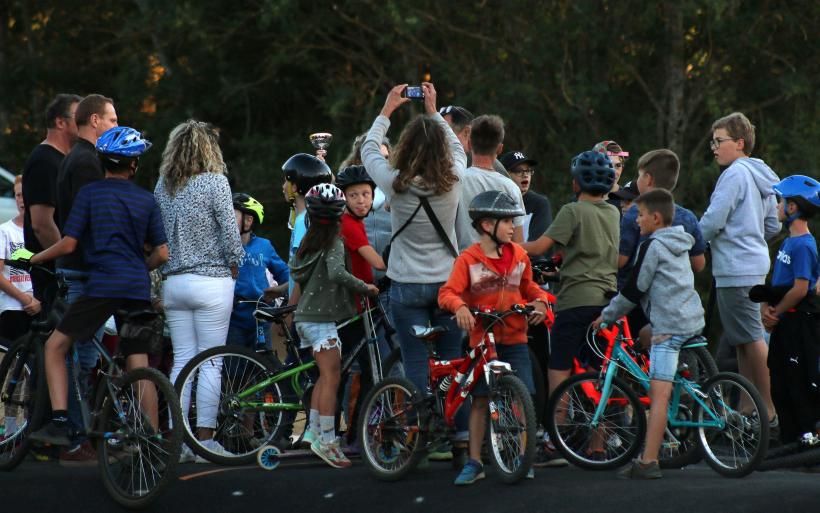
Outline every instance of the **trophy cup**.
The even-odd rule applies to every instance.
[[[332,134],[320,132],[321,133],[314,133],[309,136],[309,139],[312,145],[317,151],[317,155],[324,161],[324,157],[327,153],[326,149],[330,146],[332,139]]]

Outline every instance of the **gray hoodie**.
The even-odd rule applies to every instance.
[[[744,287],[762,284],[770,267],[769,253],[766,241],[780,232],[780,223],[777,218],[777,203],[772,186],[780,181],[778,177],[761,159],[741,158],[734,161],[720,176],[711,197],[709,206],[699,223],[705,240],[710,243],[712,254],[712,271],[718,287]]]
[[[625,285],[621,291],[602,312],[602,317],[605,322],[610,324],[633,309],[639,301],[652,326],[653,335],[696,335],[704,328],[704,312],[700,299],[694,287],[694,276],[691,266],[688,252],[694,244],[694,238],[683,230],[683,226],[673,226],[656,230],[652,235],[639,246],[635,264]]]

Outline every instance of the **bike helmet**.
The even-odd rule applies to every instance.
[[[346,191],[347,187],[358,184],[369,184],[373,190],[376,186],[376,184],[368,174],[364,166],[360,165],[350,165],[341,170],[336,177],[335,185],[343,191]]]
[[[301,195],[305,195],[314,186],[318,184],[329,184],[332,180],[332,174],[330,168],[321,160],[313,155],[303,153],[299,153],[289,158],[281,168],[285,173],[286,179],[294,184],[296,188],[296,192]]]
[[[262,224],[264,217],[264,208],[262,204],[246,193],[234,193],[232,197],[234,209],[249,215],[253,216],[257,224]]]
[[[581,153],[572,159],[571,164],[571,173],[578,185],[581,191],[593,194],[603,194],[610,191],[615,180],[615,170],[608,156],[598,152],[589,150]]]
[[[802,214],[807,217],[816,214],[820,212],[820,182],[813,178],[803,175],[791,175],[772,187],[775,193],[786,200],[794,202]],[[788,222],[791,221],[798,216],[789,216]]]
[[[497,219],[501,219],[522,216],[526,214],[512,197],[506,193],[501,191],[485,191],[475,196],[469,205],[468,212],[470,217],[474,223],[487,218]]]
[[[123,126],[119,126],[108,129],[98,139],[96,143],[96,149],[100,158],[107,168],[116,167],[133,160],[136,160],[152,146],[152,143],[143,137],[141,133],[135,129]]]
[[[344,193],[339,188],[332,184],[327,183],[323,183],[314,186],[309,190],[305,196],[306,207],[309,218],[321,220],[336,220],[340,218],[344,212],[346,204]]]

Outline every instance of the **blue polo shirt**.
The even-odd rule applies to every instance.
[[[772,277],[772,286],[793,286],[795,279],[804,279],[809,281],[809,291],[813,290],[818,280],[818,252],[815,239],[810,233],[799,236],[786,238],[782,244],[775,259]]]
[[[145,242],[154,247],[165,244],[167,240],[159,208],[152,194],[128,180],[115,178],[109,178],[83,186],[76,197],[63,230],[64,234],[79,240],[88,269],[89,278],[84,295],[97,298],[118,298],[150,300],[150,281],[143,248]]]
[[[289,269],[287,265],[278,255],[268,239],[251,234],[251,239],[244,247],[245,253],[240,265],[234,294],[244,300],[258,299],[269,285],[266,270],[272,274],[277,283],[282,284],[289,281]],[[236,326],[251,329],[255,328],[256,324],[253,317],[254,305],[249,303],[235,305],[230,323]]]

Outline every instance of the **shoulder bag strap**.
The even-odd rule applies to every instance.
[[[402,232],[403,232],[412,221],[422,206],[421,202],[416,208],[411,215],[399,229],[392,235],[388,244],[392,244],[395,238]]]
[[[458,253],[438,220],[432,207],[426,197],[420,197],[420,203],[424,208],[437,233],[447,248],[454,258],[458,258]]]

